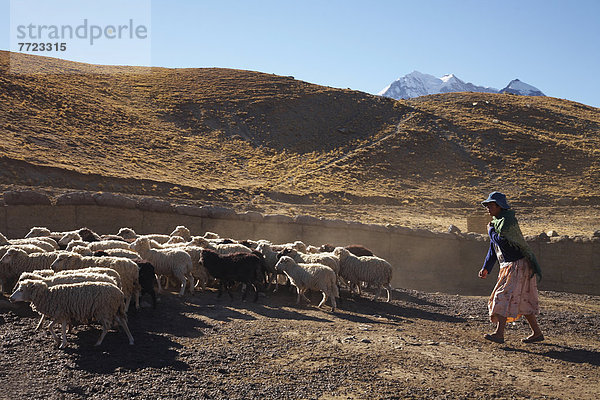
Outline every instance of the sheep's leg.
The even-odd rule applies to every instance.
[[[140,305],[141,289],[137,289],[134,294],[135,305],[135,309],[138,310],[140,309]]]
[[[56,321],[52,321],[48,326],[47,328],[57,343],[58,344],[60,344],[61,341],[60,340],[56,334],[54,330],[54,326],[56,323]]]
[[[183,279],[181,281],[180,290],[178,294],[179,297],[181,297],[183,296],[185,292],[186,284],[187,281],[185,277],[183,277]]]
[[[322,292],[322,299],[318,305],[318,309],[319,308],[326,302],[327,296],[325,292]]]
[[[134,344],[134,340],[133,338],[126,322],[124,319],[118,316],[114,316],[117,321],[123,328],[129,340],[129,344],[132,345]]]
[[[63,321],[61,324],[62,342],[59,348],[62,349],[66,348],[67,344],[66,335],[66,327],[67,323]]]
[[[156,280],[158,285],[158,293],[162,293],[161,281],[160,276],[156,275],[154,276],[156,276]]]
[[[149,292],[150,296],[151,296],[152,300],[153,309],[156,309],[156,294],[154,290],[153,290]]]
[[[256,286],[252,283],[251,284],[251,285],[253,288],[255,292],[254,302],[257,302],[258,298],[258,291]]]
[[[296,304],[299,304],[300,303],[301,295],[300,290],[297,286],[296,288],[297,294],[297,299]]]
[[[227,281],[225,284],[225,288],[230,298],[230,300],[233,300],[233,294],[231,293],[231,289],[234,284],[233,282]]]
[[[381,292],[383,288],[383,287],[384,286],[380,285],[373,300],[374,301],[376,301],[381,293]],[[388,302],[389,300],[389,291],[388,293]]]
[[[216,297],[220,298],[222,294],[223,290],[224,284],[222,280],[219,280],[218,292],[218,296]]]
[[[305,293],[306,289],[305,289],[301,291],[300,294],[302,297],[307,303],[311,303],[310,299],[307,298],[304,293]]]
[[[334,295],[331,295],[330,297],[332,308],[332,312],[335,312],[336,306],[337,308],[336,300]]]
[[[35,331],[38,331],[42,325],[45,320],[45,316],[46,317],[43,313],[35,329]]]
[[[104,322],[102,325],[102,331],[100,336],[97,342],[96,342],[94,346],[99,346],[102,342],[108,330],[106,325]]]
[[[188,275],[188,279],[190,283],[189,290],[189,292],[193,294],[194,293],[195,281],[193,276],[191,272]]]
[[[178,273],[176,277],[180,282],[180,290],[178,296],[181,297],[183,296],[185,291],[187,280],[184,274],[182,273]]]
[[[390,292],[392,289],[392,288],[390,284],[387,284],[385,287],[385,288],[387,292],[387,298],[386,302],[389,302],[390,300]]]
[[[131,301],[131,297],[127,297],[125,300],[125,309],[126,311],[130,308],[129,307]]]

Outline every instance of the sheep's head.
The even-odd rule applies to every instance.
[[[175,235],[177,236],[171,236],[167,242],[164,244],[171,244],[184,243],[187,241],[181,236]]]
[[[287,256],[281,256],[275,266],[275,270],[279,272],[283,272],[287,269],[292,265],[296,264],[294,260],[291,257]]]
[[[26,238],[38,237],[43,236],[49,236],[51,235],[51,231],[47,228],[43,227],[32,227],[25,237]]]
[[[76,232],[69,232],[60,238],[58,242],[59,246],[67,246],[70,242],[75,241],[82,241],[82,239],[80,235]]]
[[[97,234],[88,228],[81,228],[78,232],[83,241],[90,242],[100,241],[101,239]]]
[[[301,241],[295,241],[292,246],[295,250],[305,253],[306,251],[306,244]]]
[[[133,243],[129,244],[130,249],[131,249],[139,253],[144,252],[150,250],[150,241],[147,237],[144,237],[136,239]]]
[[[340,260],[341,261],[347,258],[349,254],[350,254],[348,250],[342,247],[336,247],[333,252],[335,256],[339,258]]]
[[[23,250],[15,248],[10,248],[5,254],[1,259],[0,257],[0,264],[11,264],[15,258],[16,257],[23,256],[27,257],[27,253]]]
[[[285,248],[280,252],[280,256],[288,256],[293,258],[294,257],[298,254],[298,251],[292,248]]]
[[[335,248],[333,245],[327,243],[320,246],[320,250],[323,252],[333,252]]]
[[[71,253],[67,254],[60,254],[55,261],[51,264],[51,268],[55,271],[59,271],[67,269],[76,262],[82,258],[79,254]]]
[[[27,302],[31,301],[31,295],[32,291],[36,286],[47,287],[45,283],[41,281],[31,280],[25,280],[18,283],[17,287],[10,297],[10,302],[18,302],[22,301]]]
[[[70,251],[76,247],[77,246],[82,246],[87,247],[88,243],[81,240],[77,240],[77,241],[74,240],[69,243],[66,248],[66,251]]]
[[[207,239],[204,238],[199,236],[196,236],[192,238],[191,243],[193,245],[203,247],[207,247],[209,243]]]
[[[202,236],[206,239],[219,239],[220,237],[217,233],[209,232],[204,232],[206,233]]]
[[[170,235],[171,236],[179,236],[184,237],[185,241],[189,241],[191,239],[191,235],[189,229],[184,226],[177,226],[174,230]]]
[[[136,239],[137,239],[137,235],[133,229],[129,228],[122,228],[118,231],[117,236],[121,236],[122,238],[131,240]]]
[[[272,250],[269,244],[265,243],[260,243],[256,246],[256,250],[264,255],[265,255],[272,252]]]

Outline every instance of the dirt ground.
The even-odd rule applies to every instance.
[[[328,304],[319,309],[314,306],[320,298],[315,292],[311,297],[313,305],[295,305],[295,296],[285,287],[276,293],[261,294],[257,303],[241,301],[239,292],[232,301],[226,294],[219,299],[214,288],[180,299],[173,293],[162,294],[156,310],[147,305],[129,316],[129,325],[136,342],[130,347],[124,333],[111,330],[100,347],[93,346],[100,332],[98,327],[79,326],[68,337],[68,348],[60,351],[48,333],[34,331],[38,318],[25,303],[10,304],[5,297],[0,300],[0,399],[98,399],[129,398],[152,399],[240,399],[261,398],[344,399],[403,398],[456,399],[491,398],[596,399],[600,397],[600,314],[600,297],[541,291],[542,313],[539,320],[548,340],[537,344],[522,344],[520,339],[529,333],[523,321],[509,326],[506,343],[502,345],[486,342],[481,336],[492,328],[487,319],[486,298],[395,290],[389,303],[372,300],[372,292],[360,296],[343,291],[338,310],[333,314]]]

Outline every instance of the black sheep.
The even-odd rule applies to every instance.
[[[153,308],[156,308],[156,293],[155,289],[156,281],[156,277],[154,267],[152,264],[141,259],[134,259],[133,261],[138,265],[139,277],[139,281],[141,288],[140,297],[145,294],[149,294],[152,299],[152,304]],[[110,255],[104,251],[96,251],[93,255],[96,257],[104,257]]]
[[[95,242],[100,241],[102,240],[99,235],[94,232],[88,228],[81,228],[78,232],[83,241],[88,242]]]
[[[345,247],[348,251],[358,257],[363,256],[374,256],[374,253],[369,249],[361,245],[353,244],[355,245],[349,245]],[[325,244],[320,247],[320,251],[327,252],[333,252],[336,246],[329,244]]]
[[[154,266],[150,263],[142,260],[133,260],[137,263],[139,271],[139,281],[141,288],[140,297],[145,294],[149,294],[152,299],[152,305],[155,310],[156,306],[156,294],[155,290],[156,278]]]
[[[221,296],[224,287],[232,299],[233,297],[230,291],[231,286],[236,282],[244,283],[246,286],[243,291],[241,299],[245,299],[248,286],[253,286],[255,293],[254,301],[256,302],[258,298],[258,290],[256,284],[264,282],[264,263],[258,255],[247,253],[237,253],[225,255],[221,255],[210,249],[206,249],[202,250],[202,263],[210,275],[219,281],[219,296]]]

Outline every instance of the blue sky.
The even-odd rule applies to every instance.
[[[600,0],[508,0],[498,1],[476,0],[451,1],[431,0],[373,0],[369,1],[309,0],[295,1],[277,0],[221,0],[217,1],[193,0],[148,1],[150,20],[149,65],[169,67],[223,67],[253,70],[281,75],[291,75],[298,79],[323,85],[376,93],[394,80],[415,70],[437,76],[453,73],[464,81],[500,89],[516,78],[535,86],[548,95],[600,107]],[[10,49],[10,0],[0,0],[0,49]],[[133,12],[108,6],[90,10],[85,16],[109,20],[115,12],[122,17]],[[96,55],[88,61],[106,64],[124,63],[115,50],[102,52],[95,49]],[[57,0],[45,18],[67,16],[74,20],[83,16],[58,5]],[[105,4],[109,3],[80,1],[76,4]]]

